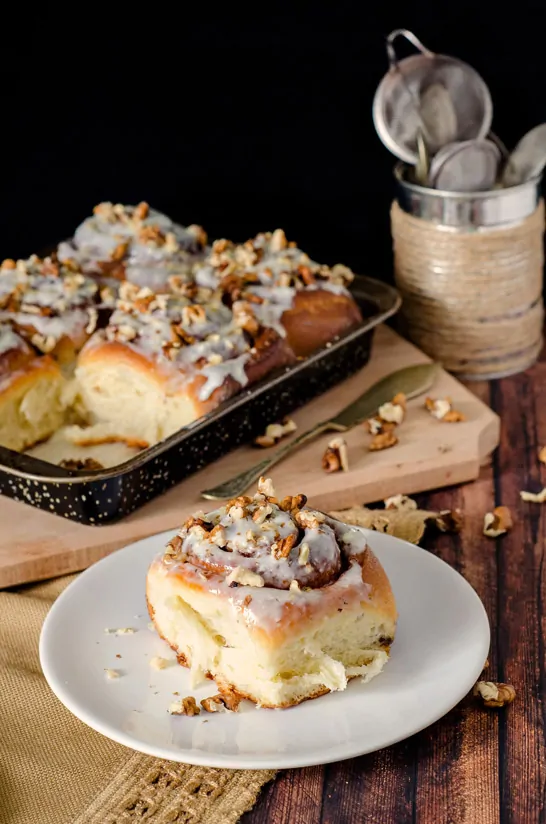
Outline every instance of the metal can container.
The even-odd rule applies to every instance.
[[[542,347],[543,305],[543,260],[544,205],[540,195],[540,176],[514,187],[475,192],[446,192],[414,184],[409,179],[407,167],[399,165],[395,168],[396,198],[391,209],[395,280],[403,299],[402,316],[405,333],[416,345],[459,377],[469,380],[494,379],[523,371],[535,362]]]

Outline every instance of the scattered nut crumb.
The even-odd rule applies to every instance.
[[[114,669],[110,668],[105,668],[104,672],[105,672],[106,677],[108,680],[112,680],[116,679],[120,677],[120,674],[119,670]]]
[[[264,434],[257,437],[254,441],[255,445],[263,448],[267,448],[275,445],[284,437],[296,431],[297,427],[296,423],[291,418],[284,418],[281,422],[268,425]]]
[[[326,450],[322,458],[322,467],[325,472],[330,473],[340,471],[348,471],[349,467],[347,445],[345,439],[341,437],[336,437],[329,442]]]
[[[369,451],[380,451],[392,447],[398,443],[398,437],[391,431],[385,431],[374,436],[368,447]]]
[[[408,511],[417,509],[417,504],[414,500],[407,496],[399,493],[398,495],[392,496],[384,500],[385,509],[389,509],[404,510]]]
[[[92,458],[88,458],[84,459],[64,459],[59,462],[59,466],[70,471],[80,471],[84,470],[93,471],[104,469],[104,466],[98,461]]]
[[[546,502],[546,486],[538,493],[534,493],[526,491],[520,491],[520,496],[523,501],[543,504],[542,503]]]
[[[228,710],[235,712],[237,712],[240,704],[241,698],[234,692],[230,688],[220,689],[220,694]]]
[[[200,714],[200,709],[197,705],[194,696],[188,696],[170,704],[168,710],[171,715],[183,715],[191,717]]]
[[[138,631],[134,628],[130,627],[121,628],[113,629],[105,628],[105,634],[112,634],[117,636],[128,635],[136,633]]]
[[[297,580],[293,579],[290,584],[289,586],[289,590],[293,592],[300,592],[301,590],[300,586]]]
[[[474,695],[480,697],[486,707],[498,708],[509,704],[514,701],[516,694],[514,687],[512,685],[504,683],[498,683],[487,681],[478,681],[474,688]]]
[[[436,527],[442,532],[460,532],[464,524],[464,518],[461,510],[456,509],[454,510],[447,510],[439,512],[436,516],[435,521]]]
[[[402,393],[398,393],[391,402],[386,403],[380,406],[378,410],[378,417],[383,422],[392,423],[396,425],[400,425],[404,419],[406,408],[406,396]]]
[[[484,519],[483,534],[488,537],[495,538],[506,533],[513,526],[513,522],[509,508],[505,506],[498,506],[492,512],[485,514]]]
[[[122,657],[121,654],[117,653],[115,657],[119,659],[123,658]]]
[[[171,663],[168,659],[158,656],[156,656],[150,659],[149,663],[152,668],[156,670],[162,670],[168,667]]]
[[[200,704],[205,711],[210,713],[221,712],[227,712],[227,707],[225,701],[222,695],[218,694],[201,700]]]
[[[427,397],[425,401],[425,407],[433,417],[443,422],[458,422],[465,421],[466,419],[464,414],[457,410],[453,409],[451,398],[438,399],[434,399]]]
[[[273,486],[272,480],[269,478],[265,479],[262,475],[258,482],[258,493],[265,495],[267,497],[275,497],[275,490]]]

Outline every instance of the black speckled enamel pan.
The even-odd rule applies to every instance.
[[[364,321],[360,325],[302,361],[269,374],[264,380],[241,392],[207,415],[126,461],[109,469],[71,471],[33,457],[0,447],[0,494],[84,524],[99,525],[121,519],[190,475],[263,432],[268,424],[290,413],[353,374],[369,361],[374,328],[398,311],[401,299],[393,288],[370,278],[358,276],[353,283],[353,293],[362,310]]]

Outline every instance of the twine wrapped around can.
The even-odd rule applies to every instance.
[[[392,205],[391,216],[396,284],[403,298],[402,311],[406,334],[420,348],[450,371],[465,379],[486,379],[497,378],[522,371],[536,361],[542,345],[543,303],[542,299],[544,204],[541,200],[532,213],[520,220],[495,227],[479,228],[446,226],[405,212],[396,201]]]

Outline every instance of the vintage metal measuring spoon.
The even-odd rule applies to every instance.
[[[421,131],[430,150],[434,151],[441,146],[435,144],[447,137],[459,141],[484,138],[489,131],[492,119],[492,103],[489,91],[479,74],[469,65],[452,57],[436,54],[425,47],[411,31],[398,29],[390,33],[387,39],[387,54],[389,62],[389,70],[380,83],[375,95],[373,105],[373,117],[376,130],[382,141],[395,156],[412,165],[418,162],[417,133]],[[394,48],[394,42],[399,37],[403,37],[415,47],[419,53],[399,61]],[[438,110],[444,114],[446,124],[440,124]],[[453,109],[447,115],[447,105]],[[455,134],[452,129],[454,120],[456,125]]]
[[[509,157],[502,176],[502,182],[505,187],[513,186],[527,181],[541,174],[546,164],[546,122],[531,130],[522,137]]]
[[[495,185],[501,154],[497,146],[491,140],[473,140],[452,143],[445,146],[436,154],[431,163],[429,175],[429,185],[433,188],[448,191],[470,192],[491,190]]]

